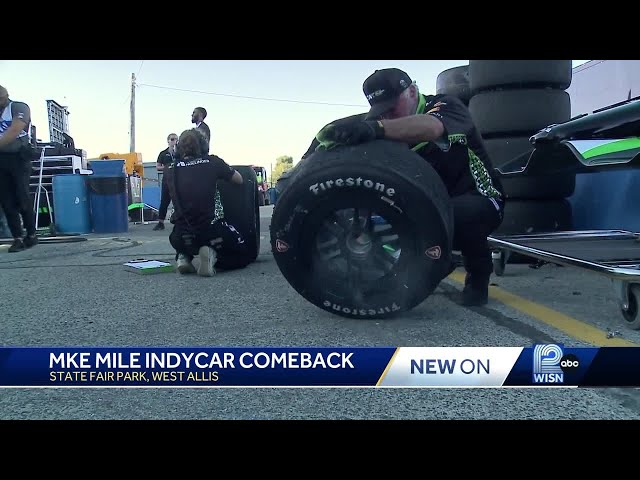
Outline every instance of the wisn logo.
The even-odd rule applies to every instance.
[[[563,355],[563,350],[561,346],[553,344],[534,345],[533,356],[533,383],[540,384],[560,384],[564,383],[564,374],[578,368],[580,363],[577,357],[573,354]]]

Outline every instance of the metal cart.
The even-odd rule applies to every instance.
[[[594,173],[616,169],[631,169],[640,168],[640,100],[635,98],[588,114],[579,116],[564,123],[547,127],[531,138],[534,149],[520,168],[499,173],[503,176],[512,175],[552,175],[556,173]],[[579,268],[611,278],[626,326],[640,331],[640,234],[624,230],[583,230],[528,234],[493,236],[488,238],[491,247],[495,274],[502,275],[510,253],[516,253],[537,259],[544,262]]]
[[[640,317],[639,313],[640,299],[640,234],[619,230],[595,230],[593,231],[575,231],[528,235],[516,235],[500,237],[489,237],[489,243],[494,248],[515,252],[548,262],[570,267],[577,267],[610,278],[626,325],[631,329],[640,330]]]

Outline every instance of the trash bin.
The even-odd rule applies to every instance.
[[[269,201],[271,205],[275,205],[277,200],[278,195],[278,191],[273,187],[272,187],[267,190],[267,193],[269,197]]]
[[[88,185],[92,231],[96,233],[121,233],[128,232],[129,219],[128,214],[127,180],[124,166],[125,160],[91,160],[89,168],[94,171],[88,178]]]
[[[78,174],[64,174],[60,175],[54,175],[52,180],[53,196],[53,206],[55,227],[57,232],[67,234],[85,234],[91,232],[89,201],[87,186],[87,176]]]

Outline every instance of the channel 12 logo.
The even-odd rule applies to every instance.
[[[540,384],[560,384],[564,383],[564,374],[577,369],[580,365],[578,358],[572,354],[563,355],[563,350],[561,346],[553,344],[534,345],[533,356],[533,383]]]

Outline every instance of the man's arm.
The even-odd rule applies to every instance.
[[[443,123],[438,119],[429,115],[420,114],[396,119],[382,120],[381,121],[385,133],[384,138],[410,143],[419,143],[433,141],[439,138],[444,134],[445,130]]]
[[[466,134],[474,127],[468,110],[457,98],[449,97],[444,97],[430,109],[424,113],[396,119],[381,120],[384,131],[384,138],[411,143],[418,143],[435,141],[445,135]]]
[[[0,138],[0,147],[5,146],[17,139],[21,131],[26,130],[30,121],[30,109],[28,105],[22,102],[14,102],[11,104],[12,110],[12,124],[4,133]]]
[[[157,159],[156,167],[158,172],[163,172],[164,170],[164,164],[162,163],[164,156],[164,150],[160,152]]]

